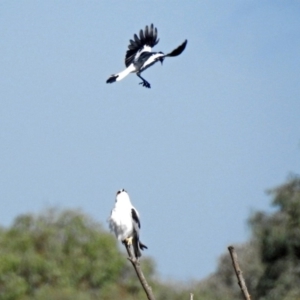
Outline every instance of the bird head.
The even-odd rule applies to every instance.
[[[128,194],[125,189],[120,189],[122,190],[117,191],[116,196],[116,198],[115,202],[120,204],[121,203],[127,203],[129,202],[130,204],[130,199]]]
[[[116,194],[116,196],[117,196],[123,192],[126,192],[125,189],[120,189],[122,190],[118,190]]]

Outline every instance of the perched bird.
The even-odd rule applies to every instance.
[[[141,243],[139,239],[139,231],[141,227],[139,215],[136,209],[132,205],[128,193],[123,189],[117,192],[116,196],[115,205],[108,220],[109,224],[110,230],[114,232],[118,240],[129,245],[133,245],[134,253],[136,258],[139,258],[141,255],[140,249],[143,250],[148,247]]]
[[[172,57],[180,55],[184,50],[188,41],[186,40],[179,46],[168,54],[164,54],[163,52],[151,52],[152,47],[154,47],[160,41],[157,37],[157,28],[154,28],[152,23],[150,27],[146,26],[144,32],[141,28],[139,35],[134,34],[134,39],[130,41],[127,52],[126,51],[125,61],[126,69],[119,73],[111,75],[107,80],[106,83],[111,83],[121,80],[131,73],[136,73],[138,77],[143,80],[140,84],[147,88],[151,88],[150,83],[145,80],[141,75],[142,72],[160,60],[161,64],[162,64],[165,57]]]

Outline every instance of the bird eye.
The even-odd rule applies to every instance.
[[[118,195],[123,192],[126,192],[124,188],[122,189],[118,191],[117,191],[116,195]]]

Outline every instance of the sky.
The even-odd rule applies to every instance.
[[[246,221],[254,211],[271,211],[271,199],[266,190],[284,183],[290,174],[299,174],[300,138],[300,1],[136,1],[0,1],[0,198],[1,202],[0,221],[1,226],[9,226],[18,215],[28,213],[39,213],[50,207],[65,209],[80,209],[108,229],[106,221],[114,204],[116,192],[124,187],[141,216],[141,239],[149,248],[145,254],[154,259],[160,278],[186,281],[205,278],[215,270],[220,255],[226,253],[228,245],[246,242],[252,234]],[[134,73],[119,82],[106,84],[108,76],[125,69],[124,60],[129,40],[142,28],[153,23],[157,27],[160,41],[153,51],[169,52],[188,39],[188,45],[179,57],[166,58],[163,65],[157,64],[141,75],[152,84],[150,90],[138,84],[140,80]]]

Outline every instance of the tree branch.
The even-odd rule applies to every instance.
[[[229,246],[228,249],[230,253],[233,264],[234,269],[238,280],[238,283],[244,296],[244,299],[247,300],[251,300],[250,294],[248,292],[246,284],[242,274],[242,272],[239,266],[236,252],[233,246]]]
[[[155,300],[155,298],[154,296],[151,288],[147,282],[141,269],[139,260],[135,258],[132,251],[132,247],[131,247],[125,243],[123,244],[125,245],[128,255],[129,255],[128,259],[132,264],[135,270],[139,280],[147,296],[148,300]]]

